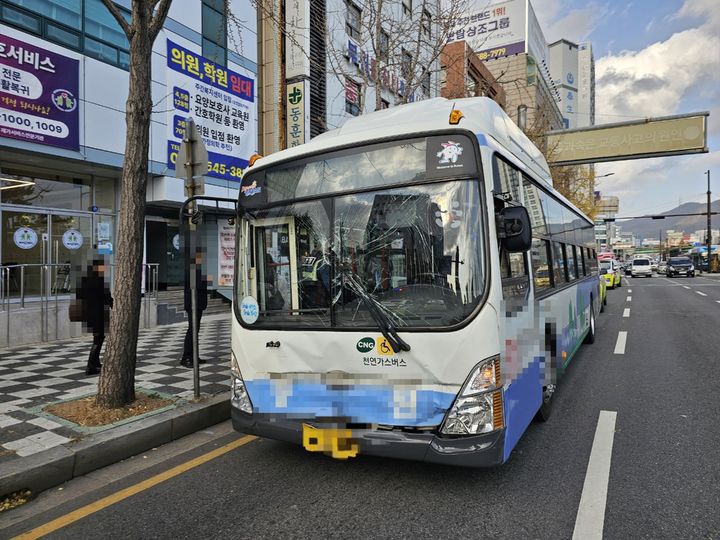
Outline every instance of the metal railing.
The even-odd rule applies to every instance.
[[[0,266],[0,313],[5,313],[6,346],[11,346],[11,335],[10,324],[12,311],[39,307],[41,320],[41,341],[45,342],[50,340],[49,322],[52,315],[55,319],[55,332],[54,339],[59,339],[59,302],[75,298],[75,288],[72,273],[72,265],[67,263],[51,263],[49,264],[20,264]],[[144,263],[142,267],[143,279],[143,328],[150,327],[152,320],[151,315],[152,303],[158,304],[158,285],[159,263]],[[110,280],[114,289],[113,265],[111,265]],[[49,308],[53,304],[54,310]]]

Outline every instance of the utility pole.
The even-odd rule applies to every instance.
[[[711,202],[710,179],[710,170],[706,171],[708,187],[707,194],[707,239],[706,237],[707,250],[708,272],[710,272],[711,250],[712,242],[711,219]]]

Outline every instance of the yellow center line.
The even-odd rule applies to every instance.
[[[20,535],[16,536],[13,540],[36,539],[51,533],[123,500],[201,465],[250,442],[258,437],[248,435],[198,457],[174,467],[130,487],[126,488],[67,514]]]

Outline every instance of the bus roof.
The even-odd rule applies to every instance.
[[[274,153],[257,161],[257,166],[264,167],[282,161],[303,156],[309,153],[321,152],[348,145],[359,144],[389,137],[424,132],[442,131],[455,127],[468,130],[477,135],[481,134],[491,138],[499,145],[519,158],[538,178],[552,186],[552,181],[546,161],[542,154],[500,107],[497,103],[486,97],[455,99],[435,98],[402,105],[352,118],[339,128],[324,133],[299,146]],[[449,124],[449,116],[454,107],[463,113],[464,117],[456,127]]]

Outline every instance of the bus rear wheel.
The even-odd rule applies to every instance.
[[[595,323],[594,306],[594,302],[591,302],[591,306],[589,322],[589,328],[585,338],[585,343],[589,344],[593,344],[595,341]]]

